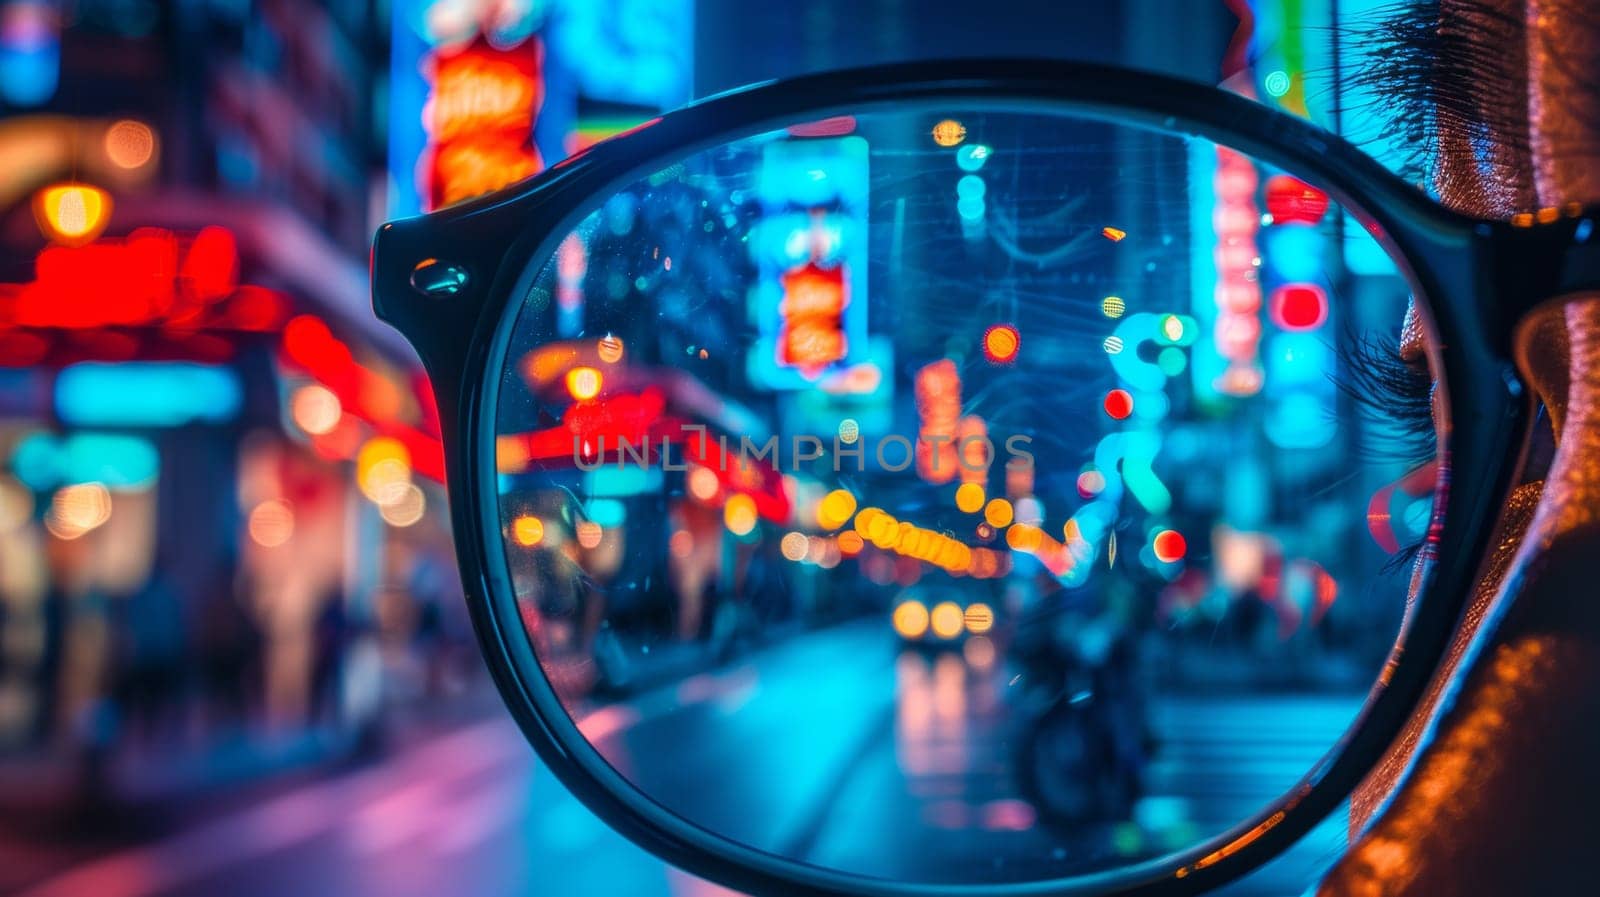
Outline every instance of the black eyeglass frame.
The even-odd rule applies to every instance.
[[[1510,361],[1514,325],[1539,303],[1600,286],[1600,238],[1589,240],[1596,215],[1542,216],[1525,227],[1465,217],[1445,209],[1337,136],[1217,88],[1114,67],[1039,60],[962,60],[880,66],[772,82],[707,99],[591,148],[518,185],[426,216],[383,225],[372,250],[374,306],[417,350],[430,377],[440,413],[455,542],[472,619],[493,679],[525,736],[559,780],[604,821],[647,850],[693,873],[752,893],[824,897],[931,897],[935,895],[1164,895],[1201,893],[1240,876],[1284,850],[1338,806],[1376,765],[1418,703],[1469,595],[1488,536],[1527,443],[1534,403]],[[1030,106],[1203,138],[1289,171],[1327,191],[1386,247],[1413,289],[1450,414],[1449,432],[1441,438],[1449,469],[1435,569],[1361,714],[1341,742],[1278,803],[1204,845],[1130,867],[1068,879],[989,886],[898,883],[838,873],[758,851],[693,825],[642,794],[589,745],[545,678],[517,611],[501,535],[494,456],[498,377],[522,297],[563,236],[612,191],[707,147],[807,120],[917,103],[966,101]]]

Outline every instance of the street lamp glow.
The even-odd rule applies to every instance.
[[[44,187],[34,195],[34,208],[37,222],[43,234],[52,241],[71,246],[83,245],[94,240],[103,232],[109,220],[112,204],[109,194],[97,187],[79,183],[64,183]]]

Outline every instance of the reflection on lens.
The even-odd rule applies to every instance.
[[[698,826],[770,853],[850,874],[933,883],[998,884],[1104,871],[1201,845],[1272,805],[1315,765],[1355,718],[1399,631],[1409,577],[1388,561],[1423,539],[1434,513],[1436,435],[1427,420],[1428,372],[1407,369],[1392,349],[1407,291],[1380,250],[1314,185],[1207,142],[1073,117],[970,107],[859,113],[825,130],[779,131],[707,150],[618,189],[533,266],[499,381],[496,483],[515,608],[550,682],[603,758],[650,798]],[[369,480],[393,479],[375,449]]]

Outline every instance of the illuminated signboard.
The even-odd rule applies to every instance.
[[[1258,353],[1262,332],[1262,287],[1259,279],[1260,249],[1256,239],[1261,226],[1261,211],[1256,199],[1260,176],[1254,163],[1246,156],[1226,148],[1195,143],[1190,150],[1190,186],[1195,195],[1191,205],[1193,244],[1191,267],[1195,297],[1193,310],[1202,327],[1214,336],[1194,349],[1190,374],[1196,395],[1204,402],[1216,402],[1221,396],[1246,397],[1260,392],[1263,374]]]
[[[96,482],[113,489],[134,489],[147,487],[159,474],[159,455],[153,443],[143,438],[124,434],[78,433],[64,436],[35,432],[19,440],[12,452],[10,464],[18,479],[36,491],[45,492],[68,484]]]
[[[838,373],[867,359],[866,218],[868,148],[859,136],[835,138],[778,140],[764,147],[757,189],[765,212],[750,243],[761,273],[751,301],[759,335],[747,361],[752,381],[773,389],[800,389],[834,379]]]
[[[661,110],[681,105],[691,99],[695,4],[690,0],[542,0],[538,3],[473,0],[391,0],[389,91],[389,165],[388,218],[405,217],[422,212],[432,198],[431,141],[419,113],[434,89],[434,61],[486,39],[489,47],[522,54],[539,45],[547,55],[535,62],[540,96],[533,109],[531,143],[548,162],[655,117]],[[525,168],[530,159],[523,152],[506,153],[511,145],[498,142],[494,152],[478,145],[476,158],[501,172]],[[498,175],[499,186],[516,179]]]
[[[61,421],[72,426],[134,426],[165,427],[200,422],[215,423],[229,420],[237,414],[242,401],[242,387],[234,371],[225,367],[194,364],[145,362],[117,364],[79,364],[64,369],[57,377],[55,392],[56,412]]]
[[[849,300],[843,264],[824,267],[814,258],[805,264],[785,271],[779,278],[783,296],[779,309],[781,321],[777,344],[778,364],[798,368],[810,378],[828,366],[845,358],[847,345],[843,330],[843,314]]]
[[[569,76],[575,91],[573,120],[564,142],[565,152],[576,153],[600,140],[631,129],[656,117],[662,110],[677,107],[691,99],[694,40],[694,3],[690,0],[553,0],[547,33],[550,52]],[[541,117],[552,132],[567,129],[566,108],[559,100]]]
[[[560,0],[559,15],[551,15],[550,47],[577,79],[579,92],[588,98],[651,108],[657,110],[679,106],[691,98],[694,3],[690,0]]]
[[[234,237],[226,228],[208,227],[189,237],[158,228],[141,228],[123,238],[99,240],[83,246],[49,246],[38,255],[32,282],[0,285],[0,366],[59,364],[87,360],[163,360],[223,361],[232,356],[236,335],[277,330],[286,317],[288,301],[275,291],[238,283],[240,261]]]
[[[430,208],[437,208],[480,195],[533,175],[543,168],[542,158],[533,143],[533,126],[544,99],[542,43],[533,37],[510,49],[496,49],[481,37],[460,50],[435,52],[432,56],[431,92],[422,113],[430,145],[425,161]]]
[[[956,365],[950,359],[942,359],[919,368],[915,378],[915,399],[920,422],[919,437],[916,444],[917,475],[928,482],[945,483],[953,479],[961,467],[957,447],[961,408],[961,381]]]

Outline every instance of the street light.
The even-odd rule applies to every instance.
[[[97,187],[79,183],[61,183],[44,187],[35,193],[33,202],[36,219],[42,233],[51,241],[70,246],[82,245],[93,241],[103,232],[109,220],[113,202],[107,192]]]

